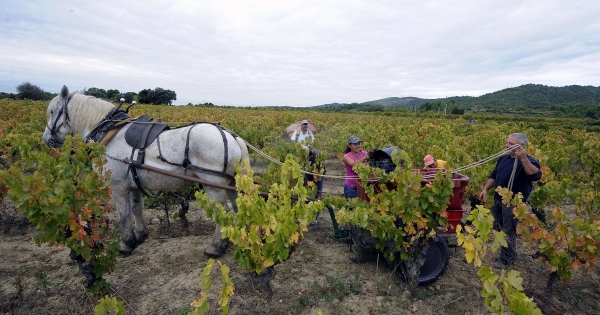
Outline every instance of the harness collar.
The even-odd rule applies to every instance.
[[[103,119],[84,139],[85,142],[103,142],[105,145],[110,139],[107,141],[103,141],[105,136],[110,132],[116,129],[119,129],[127,123],[131,122],[131,118],[124,109],[116,108],[112,108]],[[114,136],[114,133],[111,134]]]

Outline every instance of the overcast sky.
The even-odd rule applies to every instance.
[[[600,0],[438,1],[325,1],[247,1],[177,1],[173,0],[133,1],[50,1],[0,0],[0,91],[15,93],[17,85],[27,81],[49,92],[58,93],[63,85],[74,91],[92,87],[132,92],[159,87],[176,91],[176,104],[211,102],[218,105],[253,106],[310,106],[336,102],[342,103],[363,102],[389,97],[406,97],[437,98],[451,96],[476,96],[530,83],[554,86],[579,85],[600,86]]]

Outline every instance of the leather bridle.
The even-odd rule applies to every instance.
[[[70,95],[66,101],[65,101],[63,106],[60,109],[52,126],[47,125],[46,128],[50,129],[50,138],[48,142],[49,147],[54,148],[55,146],[55,140],[57,143],[59,142],[56,136],[58,130],[59,130],[64,126],[70,126],[69,123],[68,105],[72,97]],[[58,126],[58,121],[64,114],[64,118]]]

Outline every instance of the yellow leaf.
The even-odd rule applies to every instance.
[[[296,244],[298,242],[299,238],[299,234],[298,232],[294,232],[294,234],[293,232],[289,239],[288,244]]]
[[[476,252],[473,250],[467,250],[465,254],[465,257],[467,261],[467,263],[471,263],[477,256]]]
[[[275,230],[277,227],[277,221],[274,215],[271,215],[269,219],[269,225],[271,229],[271,230]]]
[[[266,268],[274,265],[274,262],[272,258],[268,258],[263,261],[263,268]]]

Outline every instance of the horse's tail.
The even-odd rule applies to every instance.
[[[248,148],[245,142],[241,137],[237,136],[236,138],[235,136],[236,142],[237,142],[239,146],[241,151],[241,155],[240,159],[243,159],[246,163],[247,166],[250,166],[250,161]]]

